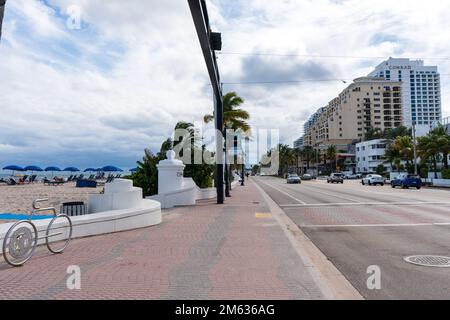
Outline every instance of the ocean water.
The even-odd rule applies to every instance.
[[[98,173],[82,172],[75,173],[65,172],[54,172],[52,175],[52,172],[36,172],[32,174],[37,175],[37,179],[40,180],[44,178],[44,177],[51,178],[54,176],[65,178],[69,178],[72,174],[78,176],[83,173],[85,178],[90,176],[92,174],[96,174]],[[12,177],[12,172],[8,171],[0,171],[0,178],[8,178]],[[115,176],[120,173],[122,177],[132,174],[128,171],[123,171],[125,172],[117,172],[111,173]],[[19,177],[23,175],[23,174],[27,175],[31,175],[31,172],[15,172],[14,175],[15,177]],[[108,176],[109,173],[105,173],[105,176]]]

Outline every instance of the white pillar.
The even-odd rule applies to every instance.
[[[158,193],[161,194],[168,192],[179,190],[183,189],[184,181],[183,174],[185,166],[181,160],[175,159],[175,153],[173,150],[169,150],[166,155],[168,159],[160,161],[157,166],[158,170]]]

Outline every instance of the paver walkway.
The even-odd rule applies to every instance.
[[[154,227],[94,237],[73,240],[63,255],[51,255],[43,248],[39,248],[32,259],[22,268],[10,268],[0,257],[0,299],[323,299],[322,294],[280,226],[269,214],[267,205],[252,181],[248,181],[245,187],[236,187],[224,205],[216,205],[214,201],[206,201],[190,207],[182,207],[163,211],[163,224]],[[71,265],[78,265],[81,269],[81,290],[67,290],[67,268]]]

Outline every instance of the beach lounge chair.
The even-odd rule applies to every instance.
[[[13,178],[9,178],[8,182],[6,183],[9,185],[17,185],[17,183]]]
[[[26,181],[28,177],[28,175],[24,175],[23,177],[19,178],[18,182],[17,180],[17,184],[18,184],[22,185],[26,183],[28,181]]]
[[[29,183],[34,183],[36,181],[37,175],[31,175],[29,178]]]
[[[66,182],[64,181],[59,179],[55,180],[50,180],[46,178],[45,177],[43,181],[44,185],[55,186],[62,185]]]

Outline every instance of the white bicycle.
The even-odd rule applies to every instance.
[[[39,240],[45,239],[46,245],[49,251],[55,254],[62,253],[68,245],[72,236],[72,222],[69,216],[65,214],[58,214],[54,207],[41,208],[38,204],[49,200],[47,199],[38,199],[33,202],[33,210],[28,219],[19,221],[13,224],[6,234],[3,243],[2,250],[5,261],[13,267],[23,266],[33,255],[38,244]],[[45,235],[39,236],[38,229],[31,219],[35,213],[47,211],[52,212],[54,216],[45,230]]]

